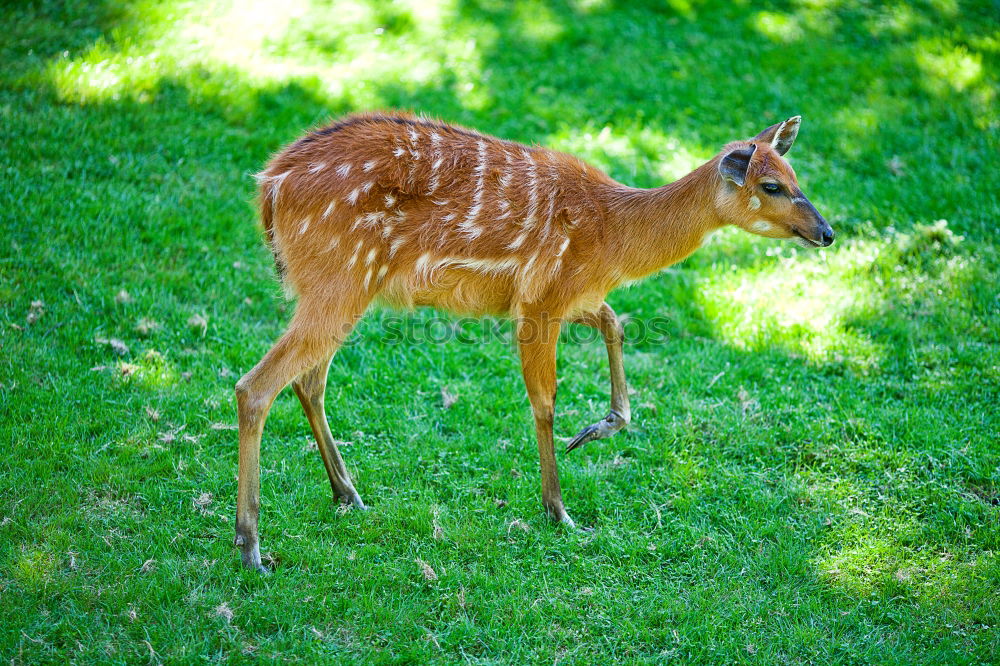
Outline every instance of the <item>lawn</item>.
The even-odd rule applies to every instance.
[[[1000,193],[1000,10],[995,2],[932,0],[914,4],[801,0],[782,3],[450,0],[377,2],[66,2],[6,4],[0,45],[0,510],[0,658],[4,663],[266,661],[523,663],[527,662],[990,663],[1000,658]],[[326,411],[368,513],[337,507],[301,408],[289,389],[275,401],[262,444],[261,543],[275,572],[266,578],[240,568],[233,539],[237,456],[233,386],[278,337],[294,306],[283,298],[255,216],[253,172],[300,132],[355,109],[407,108],[501,136],[575,153],[632,186],[651,187],[671,181],[716,153],[722,145],[798,113],[804,124],[790,156],[805,192],[838,232],[836,245],[815,253],[729,229],[685,262],[608,299],[630,322],[625,357],[634,421],[628,431],[558,457],[566,506],[582,531],[551,525],[541,509],[534,430],[508,323],[472,323],[429,311],[372,311],[331,365]],[[609,384],[604,345],[572,329],[560,348],[556,435],[564,441],[607,411]]]

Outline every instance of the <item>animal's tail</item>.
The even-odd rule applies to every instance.
[[[286,275],[286,266],[275,241],[274,220],[274,215],[276,207],[275,194],[275,188],[271,186],[270,178],[262,173],[256,176],[259,192],[258,200],[261,218],[267,242],[273,256],[278,277],[283,283]]]

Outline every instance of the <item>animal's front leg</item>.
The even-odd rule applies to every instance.
[[[616,315],[607,303],[603,303],[596,312],[583,315],[574,321],[596,329],[601,333],[607,348],[611,380],[611,411],[604,419],[586,427],[566,445],[568,452],[590,441],[608,437],[625,428],[630,423],[630,408],[623,363],[623,328]]]
[[[560,320],[551,321],[543,315],[536,317],[526,317],[519,322],[517,332],[524,379],[535,421],[537,442],[540,458],[543,504],[550,518],[571,527],[575,526],[563,504],[554,450],[553,431],[554,408],[556,391],[556,349],[560,326]]]

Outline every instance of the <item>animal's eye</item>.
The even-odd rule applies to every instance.
[[[774,195],[781,193],[781,187],[777,184],[772,182],[768,182],[761,185],[763,191],[769,194]]]

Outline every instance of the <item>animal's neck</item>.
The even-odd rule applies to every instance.
[[[717,212],[715,198],[719,177],[713,160],[673,183],[656,189],[640,189],[618,186],[608,193],[610,218],[608,240],[609,248],[608,259],[614,266],[615,272],[627,280],[641,278],[683,259],[699,248],[709,234],[724,225]]]

